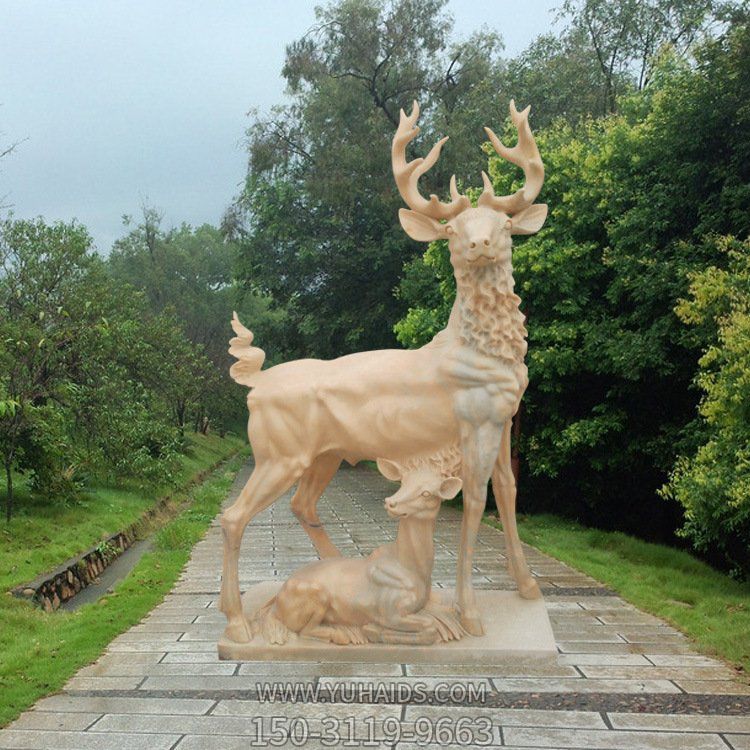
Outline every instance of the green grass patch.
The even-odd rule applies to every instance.
[[[183,487],[197,478],[199,474],[246,445],[246,440],[230,434],[223,438],[213,435],[189,435],[187,452],[182,456],[174,485],[157,486],[144,489],[132,484],[109,485],[101,484],[89,486],[79,498],[70,502],[50,502],[45,499],[31,495],[21,483],[16,507],[18,511],[9,524],[0,520],[0,592],[31,580],[94,546],[103,539],[135,523],[165,495],[179,492],[176,488]]]
[[[750,674],[750,584],[737,582],[686,552],[663,545],[646,542],[619,532],[608,532],[590,528],[550,515],[519,516],[519,534],[523,541],[558,559],[607,585],[632,604],[667,621],[691,638],[699,651],[722,659]],[[496,521],[487,519],[493,525],[500,527]]]
[[[97,658],[113,638],[138,622],[156,605],[173,586],[189,556],[192,547],[201,537],[216,514],[247,454],[246,450],[209,476],[205,482],[192,488],[188,503],[182,512],[156,533],[154,549],[144,555],[128,576],[103,598],[72,612],[59,611],[47,614],[25,601],[7,595],[0,597],[0,661],[0,726],[5,725],[42,696],[58,690],[79,669]]]

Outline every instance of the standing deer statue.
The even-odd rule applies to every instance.
[[[255,459],[255,468],[235,503],[222,514],[221,523],[225,540],[220,607],[227,618],[226,639],[247,643],[253,635],[242,611],[237,565],[243,533],[250,520],[298,482],[291,506],[323,558],[339,554],[321,524],[316,509],[317,501],[344,459],[352,465],[367,458],[403,462],[406,458],[427,457],[456,442],[461,450],[464,505],[458,559],[455,605],[463,628],[472,636],[484,633],[471,578],[474,548],[486,501],[487,482],[491,479],[505,535],[509,570],[525,599],[541,596],[525,560],[515,521],[516,489],[510,462],[510,423],[528,383],[524,319],[514,287],[511,259],[511,235],[536,233],[546,220],[547,205],[534,203],[545,179],[543,165],[528,123],[529,107],[519,113],[511,100],[510,114],[518,132],[518,145],[508,149],[488,127],[487,135],[498,154],[524,171],[525,186],[510,196],[495,196],[489,177],[483,172],[484,189],[476,207],[457,190],[455,176],[450,179],[451,202],[443,203],[433,194],[428,200],[419,193],[418,179],[437,162],[445,139],[438,142],[424,159],[406,160],[405,147],[419,134],[417,102],[408,116],[403,112],[392,145],[392,163],[396,186],[409,209],[399,210],[400,225],[416,241],[447,239],[458,290],[446,329],[418,350],[380,350],[352,354],[328,361],[310,359],[287,362],[262,371],[264,352],[252,346],[253,336],[234,316],[230,353],[238,359],[229,372],[236,381],[250,387],[248,433]]]

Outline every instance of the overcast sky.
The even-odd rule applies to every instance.
[[[0,161],[0,193],[19,218],[41,215],[50,220],[76,218],[87,226],[104,254],[122,231],[122,214],[137,214],[143,200],[164,210],[166,224],[218,222],[243,178],[246,163],[241,143],[250,107],[266,108],[283,100],[284,86],[280,73],[286,44],[303,35],[314,22],[315,1],[197,0],[0,0],[0,147],[21,140],[14,154]],[[508,56],[520,52],[535,36],[549,29],[559,0],[450,0],[457,35],[464,37],[484,24],[502,33]]]

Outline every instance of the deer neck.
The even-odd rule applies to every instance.
[[[457,294],[449,323],[464,345],[471,347],[483,355],[502,360],[515,367],[524,367],[524,360],[527,348],[526,338],[525,317],[520,310],[520,297],[514,293],[514,281],[511,267],[507,265],[493,264],[472,268],[456,269]]]
[[[423,519],[407,517],[400,520],[395,544],[397,556],[400,564],[416,573],[429,589],[434,561],[434,544],[433,539],[436,522],[436,516],[429,519]]]

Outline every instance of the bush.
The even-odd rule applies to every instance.
[[[699,410],[701,417],[695,427],[699,445],[693,456],[679,458],[669,484],[661,491],[665,496],[675,498],[685,509],[686,521],[680,533],[691,540],[695,547],[729,567],[735,577],[746,577],[750,572],[750,240],[739,242],[730,238],[719,238],[714,244],[729,257],[727,270],[711,267],[692,276],[689,299],[682,300],[677,308],[678,315],[687,324],[715,329],[714,341],[699,360],[699,370],[696,381],[704,394]]]

